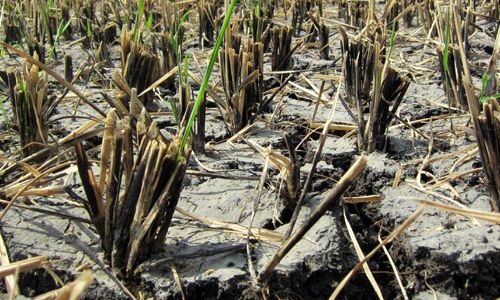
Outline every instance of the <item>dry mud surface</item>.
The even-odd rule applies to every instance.
[[[389,131],[385,154],[377,151],[368,157],[368,166],[345,196],[382,194],[383,201],[369,204],[334,205],[278,265],[266,288],[274,299],[327,299],[332,291],[357,262],[357,257],[347,231],[344,216],[348,219],[364,252],[368,253],[378,243],[377,235],[385,236],[414,212],[419,204],[414,199],[431,199],[448,204],[458,202],[470,208],[489,211],[489,195],[482,172],[457,177],[436,188],[426,184],[432,176],[445,179],[453,165],[455,174],[481,166],[478,154],[462,159],[476,142],[469,130],[450,130],[468,125],[468,115],[452,114],[453,121],[439,116],[450,116],[439,76],[437,58],[416,39],[409,28],[396,41],[394,66],[413,74],[413,81],[399,112],[402,119],[412,121],[435,116],[437,121],[417,123],[418,130],[434,137],[432,145],[413,130],[396,123]],[[265,158],[241,140],[227,141],[229,135],[216,109],[210,106],[207,118],[207,153],[192,156],[188,169],[225,175],[230,178],[216,178],[187,172],[178,206],[187,213],[176,212],[163,251],[143,265],[135,278],[126,284],[138,295],[163,299],[181,299],[181,293],[174,275],[179,277],[187,299],[222,299],[255,298],[251,270],[260,271],[280,245],[280,237],[289,228],[286,224],[275,229],[273,235],[248,237],[246,229],[250,224]],[[407,293],[413,299],[494,299],[500,296],[500,226],[428,208],[412,226],[387,247]],[[47,255],[55,272],[65,281],[73,279],[80,270],[91,269],[96,279],[85,294],[84,299],[128,299],[105,262],[98,237],[90,224],[12,207],[0,225],[13,261],[37,255]],[[314,97],[289,84],[245,135],[246,139],[285,153],[284,131],[293,132],[297,142],[302,141],[298,154],[302,164],[301,181],[307,176],[319,136],[307,128],[314,106]],[[355,137],[337,133],[328,136],[313,184],[297,222],[298,226],[307,218],[329,190],[359,155]],[[293,56],[296,73],[292,82],[310,90],[305,78],[310,79],[316,86],[320,85],[318,74],[340,74],[341,66],[337,33],[331,35],[332,60],[320,60],[316,49],[301,49]],[[279,172],[272,167],[255,212],[253,227],[269,227],[279,201]],[[381,252],[368,263],[387,300],[403,296],[387,257]],[[63,194],[56,197],[25,197],[23,203],[86,218],[86,211]],[[31,296],[54,289],[56,285],[46,271],[40,269],[20,275],[21,294]],[[493,45],[493,36],[479,32],[472,40],[473,66],[481,70],[489,59],[486,50]],[[377,297],[362,271],[345,287],[342,297],[352,299]],[[80,126],[83,122],[63,119],[53,125],[54,135],[59,138]],[[99,92],[113,93],[100,85],[90,83],[84,91],[102,108],[108,107]],[[171,132],[176,125],[168,113],[155,116],[164,132]],[[64,50],[72,55],[77,64],[88,58],[77,45]],[[316,122],[326,122],[332,103],[320,104]],[[338,104],[334,120],[338,122],[353,122],[344,108]],[[75,168],[66,171],[65,184],[78,186],[79,179]],[[69,100],[62,103],[55,118],[72,113],[74,102]],[[208,55],[192,44],[187,51],[204,59]],[[425,168],[425,176],[417,176],[425,158],[437,158]],[[167,102],[156,98],[156,110],[168,112]],[[330,99],[336,89],[327,83],[326,99]],[[82,103],[77,113],[91,112]],[[101,143],[96,140],[87,143],[88,148]],[[119,63],[117,52],[113,52],[113,62]],[[59,87],[54,83],[52,92],[59,94]],[[7,144],[2,142],[2,151],[8,154]],[[62,66],[56,62],[55,70],[61,72]],[[410,67],[418,63],[419,71]],[[474,76],[479,82],[481,71]],[[271,82],[274,75],[264,76]],[[108,75],[113,69],[102,69]],[[74,192],[84,195],[79,187]],[[395,177],[399,177],[399,184],[394,184]]]

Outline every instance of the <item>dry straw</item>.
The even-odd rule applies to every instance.
[[[489,188],[491,195],[491,204],[493,212],[499,212],[500,202],[500,175],[498,166],[500,161],[500,147],[498,144],[498,138],[500,135],[499,107],[496,99],[500,98],[500,94],[489,94],[495,91],[496,85],[495,78],[491,78],[487,81],[483,75],[483,89],[478,97],[474,91],[472,77],[467,59],[467,51],[464,39],[460,33],[455,36],[463,74],[462,85],[465,92],[469,110],[472,118],[481,159],[484,171],[487,175]],[[450,20],[452,31],[459,32],[467,22],[463,17],[460,3],[458,1],[451,6],[452,10]],[[492,74],[492,69],[496,64],[497,58],[500,51],[500,32],[498,32],[495,45],[488,69],[484,74]]]
[[[133,35],[127,31],[123,30],[120,41],[121,41],[122,73],[121,75],[127,83],[129,88],[135,88],[139,91],[143,91],[153,83],[161,77],[160,60],[158,55],[139,43],[132,40]],[[151,103],[155,93],[149,92],[143,96],[141,101],[145,104]]]
[[[271,31],[271,36],[273,48],[272,49],[272,53],[271,66],[273,71],[280,71],[289,70],[292,66],[292,54],[296,48],[292,50],[291,46],[292,38],[292,31],[289,27],[283,26],[278,27],[273,27]]]
[[[390,67],[390,57],[395,37],[395,24],[390,39],[390,47],[386,50],[385,43],[386,35],[385,28],[379,24],[370,23],[375,26],[369,26],[364,29],[364,33],[350,40],[344,30],[340,29],[342,40],[342,49],[344,60],[344,68],[345,88],[347,92],[347,102],[345,106],[350,105],[356,113],[350,113],[358,125],[358,146],[361,151],[371,152],[384,149],[387,131],[403,98],[410,84],[410,78]],[[368,110],[368,118],[365,117],[365,110]]]
[[[135,126],[136,136],[132,132],[132,123],[129,117],[119,118],[113,110],[108,113],[101,151],[100,175],[97,179],[93,173],[91,165],[81,143],[76,144],[75,149],[77,155],[78,169],[87,200],[84,204],[100,236],[106,257],[117,272],[123,276],[130,275],[139,262],[162,248],[179,196],[186,167],[186,160],[189,155],[188,148],[178,160],[176,157],[179,141],[176,137],[168,141],[162,136],[154,122],[147,126],[144,113]],[[135,155],[134,144],[139,145]]]
[[[283,243],[274,255],[266,264],[264,268],[259,275],[258,279],[260,283],[267,284],[274,269],[279,263],[300,240],[302,240],[305,235],[323,215],[335,202],[340,201],[341,196],[361,173],[367,165],[367,161],[365,157],[360,157],[339,180],[335,186],[330,190],[322,201],[312,213],[302,226],[287,239]]]
[[[264,52],[262,43],[253,43],[249,40],[244,41],[241,46],[240,43],[232,43],[233,39],[231,35],[226,35],[226,46],[220,52],[219,58],[221,69],[222,81],[226,97],[225,109],[226,113],[226,118],[229,124],[233,134],[244,128],[247,124],[252,123],[256,115],[259,110],[259,106],[262,100],[263,86],[263,56]],[[230,45],[235,44],[235,47]]]
[[[307,30],[306,39],[308,43],[317,43],[320,55],[321,58],[327,60],[329,57],[329,53],[330,49],[329,44],[329,31],[328,27],[324,24],[323,19],[319,13],[315,12],[316,13],[309,13],[309,26]]]
[[[19,133],[23,156],[27,157],[43,149],[44,145],[48,143],[48,134],[49,108],[56,97],[48,97],[48,80],[46,72],[40,71],[38,66],[25,62],[23,66],[22,74],[16,73],[15,87],[11,85],[12,105],[14,113],[14,120]],[[36,53],[34,59],[38,60]]]

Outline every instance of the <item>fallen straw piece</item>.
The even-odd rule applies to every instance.
[[[9,275],[13,275],[16,273],[16,269],[19,269],[19,272],[23,272],[28,271],[32,269],[37,268],[48,262],[48,258],[45,256],[36,256],[38,257],[34,257],[19,261],[15,262],[2,266],[0,266],[0,278],[2,278]]]
[[[248,227],[239,224],[222,221],[221,220],[211,219],[195,215],[179,207],[176,207],[176,211],[181,214],[188,218],[205,223],[209,228],[224,230],[230,233],[239,234],[245,236],[248,234]],[[256,238],[260,240],[266,241],[281,242],[283,237],[281,233],[271,230],[263,228],[251,227],[251,235]]]
[[[329,299],[331,300],[337,298],[342,290],[353,276],[355,274],[362,268],[363,264],[370,260],[382,247],[391,242],[404,231],[424,212],[426,208],[431,207],[473,218],[477,218],[494,223],[500,224],[500,213],[491,213],[465,208],[460,208],[425,199],[412,199],[415,201],[419,202],[420,205],[415,212],[411,215],[402,223],[398,226],[382,241],[369,253],[365,257],[364,259],[360,260],[342,280],[337,286]]]
[[[425,205],[420,205],[417,209],[412,215],[396,228],[381,242],[351,269],[351,270],[342,280],[337,286],[329,298],[330,300],[337,299],[337,298],[342,290],[347,284],[352,277],[361,269],[363,265],[367,262],[385,245],[391,242],[399,235],[403,232],[423,213],[425,209]]]
[[[359,260],[364,259],[364,254],[357,240],[356,235],[350,224],[345,211],[345,206],[343,206],[343,212],[344,220],[352,245],[354,248]],[[375,293],[379,299],[384,299],[382,293],[381,289],[374,276],[368,264],[364,262],[363,269],[367,278],[369,281]]]
[[[443,204],[438,202],[426,199],[412,199],[415,201],[423,205],[441,210],[452,213],[472,218],[475,218],[494,223],[500,224],[500,213],[490,212],[486,212],[468,208],[462,208],[450,205]]]
[[[33,299],[37,300],[60,299],[76,300],[80,298],[80,296],[87,288],[91,284],[93,280],[92,274],[90,270],[86,270],[81,274],[73,281],[64,285],[64,286],[60,288],[46,293],[38,296]]]
[[[361,156],[340,179],[333,189],[327,194],[325,198],[311,215],[305,222],[300,229],[290,236],[281,246],[272,258],[266,265],[261,273],[259,274],[258,281],[265,284],[268,280],[271,274],[274,269],[288,252],[296,245],[332,205],[339,200],[342,195],[360,174],[363,171],[367,164],[367,159],[363,156]]]
[[[382,201],[384,199],[383,195],[377,194],[375,195],[356,196],[350,197],[343,197],[342,202],[345,203],[353,204],[360,203],[369,203]]]
[[[329,132],[341,131],[344,132],[350,132],[354,130],[357,130],[357,125],[351,124],[332,123],[329,127]],[[315,122],[311,122],[308,126],[312,129],[317,129],[322,128],[326,125],[323,123]]]
[[[37,207],[20,204],[13,203],[12,206],[15,207],[27,210],[31,210],[40,213],[59,217],[61,218],[79,222],[86,223],[90,223],[92,222],[88,219],[77,216],[72,215],[50,210]],[[6,200],[0,199],[0,204],[5,205],[7,205],[11,202]]]
[[[7,247],[3,238],[1,234],[0,237],[0,266],[6,266],[11,264],[8,252]],[[6,276],[5,277],[4,282],[6,289],[9,294],[18,292],[18,289],[16,281],[15,275],[8,275]]]

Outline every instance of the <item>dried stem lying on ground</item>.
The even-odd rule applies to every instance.
[[[386,245],[392,242],[417,220],[418,217],[429,207],[465,216],[478,218],[495,224],[500,224],[500,214],[496,213],[487,213],[470,209],[463,209],[452,206],[442,204],[434,201],[426,200],[416,200],[420,204],[416,210],[404,221],[399,225],[389,234],[361,260],[360,260],[342,280],[337,286],[329,298],[330,300],[337,299],[341,292],[352,278],[363,266],[367,262],[374,257],[375,254]]]
[[[273,257],[268,261],[263,270],[258,277],[259,283],[266,285],[272,272],[282,259],[304,236],[321,217],[336,201],[340,201],[341,196],[361,173],[367,165],[367,161],[365,157],[360,157],[339,180],[335,186],[326,196],[301,227],[286,240],[280,247]]]
[[[93,281],[93,277],[91,272],[87,270],[83,272],[73,281],[66,284],[62,287],[56,290],[45,293],[36,297],[37,300],[47,300],[51,299],[62,300],[75,300],[80,298],[87,288]]]

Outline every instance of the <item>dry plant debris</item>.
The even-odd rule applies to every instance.
[[[222,80],[226,97],[226,117],[233,134],[239,131],[254,120],[260,104],[262,102],[263,82],[263,43],[252,43],[249,39],[240,46],[238,42],[236,48],[230,47],[231,41],[226,42],[226,48],[220,52],[220,60]]]
[[[500,83],[498,60],[500,53],[499,0],[466,1],[456,0],[365,0],[297,0],[69,1],[0,1],[0,191],[1,219],[0,268],[8,298],[21,295],[43,299],[112,298],[315,298],[414,298],[429,290],[461,298],[496,298],[500,293],[498,262],[500,187],[499,159]],[[362,269],[365,276],[353,276]]]
[[[160,249],[163,245],[178,199],[182,187],[181,183],[186,169],[186,157],[190,157],[188,151],[177,161],[178,140],[166,141],[159,132],[156,123],[146,126],[143,120],[137,121],[136,135],[132,134],[131,118],[120,119],[112,109],[108,114],[103,139],[99,177],[94,176],[91,165],[81,143],[76,144],[75,148],[80,176],[87,198],[84,204],[101,238],[106,257],[117,272],[126,276],[133,272],[138,263]],[[138,144],[138,149],[134,152],[134,143]]]
[[[40,72],[39,67],[25,62],[23,68],[22,74],[16,73],[15,79],[10,88],[10,93],[13,97],[13,109],[15,112],[15,123],[20,134],[20,138],[23,156],[27,157],[43,149],[44,145],[48,143],[48,123],[51,110],[51,106],[55,99],[54,97],[48,98],[48,76],[44,71]],[[34,59],[38,59],[36,54]],[[7,74],[10,78],[14,77]]]

